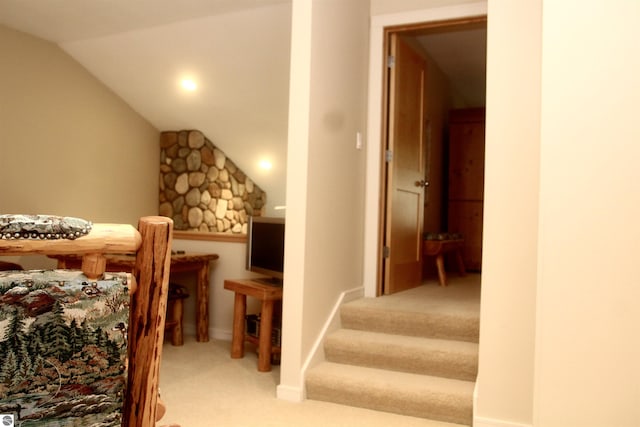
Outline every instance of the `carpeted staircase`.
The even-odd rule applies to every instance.
[[[408,291],[406,298],[412,302],[403,304],[398,296],[387,304],[384,298],[365,298],[343,305],[341,309],[342,328],[328,336],[324,344],[326,360],[307,372],[306,386],[308,398],[464,425],[472,425],[472,396],[477,373],[479,314],[479,285],[467,281],[456,287],[441,288],[424,286]],[[428,298],[421,304],[420,298]]]

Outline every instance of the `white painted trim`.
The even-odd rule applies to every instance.
[[[486,15],[488,11],[486,0],[479,2],[389,14],[373,16],[371,20],[370,38],[369,71],[367,143],[366,172],[364,261],[363,280],[366,297],[375,297],[377,288],[378,248],[378,229],[380,214],[379,210],[380,200],[381,148],[382,138],[381,134],[382,94],[382,74],[384,59],[383,44],[384,28],[388,26],[400,25]]]
[[[479,382],[477,381],[477,377],[476,375],[476,380],[474,384],[474,387],[472,399],[472,419],[475,420],[477,415],[476,414],[477,403],[478,393]],[[475,425],[475,421],[473,424]]]
[[[302,374],[304,379],[307,370],[325,359],[323,344],[326,336],[331,332],[335,331],[341,327],[341,323],[339,314],[341,305],[359,298],[362,298],[364,294],[364,290],[362,287],[358,287],[345,291],[343,291],[338,298],[330,314],[325,322],[316,339],[307,358],[302,367]]]
[[[372,26],[383,26],[400,25],[454,19],[475,16],[487,15],[487,1],[480,1],[475,3],[470,3],[440,7],[410,11],[373,16],[371,22]]]
[[[308,368],[324,360],[324,355],[323,342],[328,333],[340,328],[341,324],[339,314],[341,305],[364,296],[364,290],[361,286],[350,290],[344,291],[341,293],[325,323],[313,345],[311,350],[301,369],[301,375],[303,379],[301,387],[295,387],[279,385],[277,388],[277,398],[294,402],[300,402],[306,399],[306,390],[304,384],[304,380]]]
[[[209,335],[214,339],[223,341],[227,341],[231,342],[232,338],[232,331],[230,330],[226,330],[213,328],[209,328]],[[194,330],[194,336],[195,334],[195,328]]]
[[[282,385],[278,385],[276,389],[276,396],[278,399],[293,402],[302,402],[305,398],[304,390],[301,388]]]
[[[515,422],[499,420],[492,419],[480,417],[474,417],[473,423],[473,427],[533,427],[533,424],[524,424]]]

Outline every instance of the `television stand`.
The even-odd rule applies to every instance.
[[[264,277],[260,278],[255,278],[251,279],[253,280],[260,283],[272,286],[276,286],[281,287],[283,286],[283,279],[281,279],[273,277]]]
[[[274,309],[275,302],[282,300],[283,291],[282,287],[261,283],[254,279],[224,280],[224,288],[235,293],[234,302],[233,330],[231,348],[231,358],[244,358],[244,342],[247,341],[258,345],[258,371],[267,372],[271,370],[271,354],[280,352],[281,348],[272,344],[272,332]],[[261,300],[261,312],[260,329],[258,338],[246,334],[245,326],[246,308],[246,301],[247,295]]]

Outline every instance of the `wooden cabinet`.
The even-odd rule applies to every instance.
[[[473,271],[480,271],[482,258],[482,237],[484,182],[485,119],[485,109],[480,109],[451,110],[449,123],[448,178],[448,192],[447,215],[449,232],[461,232],[465,240],[462,250],[462,256],[467,269]]]

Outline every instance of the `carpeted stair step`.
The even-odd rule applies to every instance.
[[[401,335],[464,341],[477,343],[479,338],[479,316],[475,314],[453,313],[444,311],[418,312],[402,311],[371,306],[367,298],[363,298],[343,305],[340,312],[342,328]]]
[[[467,342],[395,335],[348,329],[340,329],[328,336],[324,344],[326,360],[330,362],[354,365],[450,378],[471,381],[475,381],[477,374],[478,344]]]
[[[472,398],[474,383],[467,381],[356,366],[327,362],[323,362],[308,371],[306,380],[307,398],[359,407],[470,426],[472,422]]]

